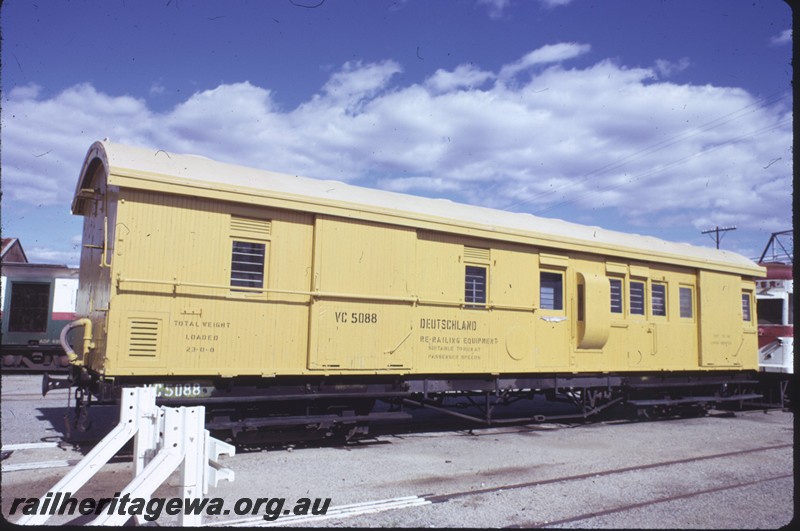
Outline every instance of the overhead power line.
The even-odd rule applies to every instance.
[[[713,229],[709,229],[701,232],[702,234],[706,234],[715,233],[715,236],[711,238],[714,239],[716,243],[716,248],[719,249],[720,247],[720,242],[725,232],[729,231],[736,230],[736,226],[726,227],[721,227],[717,226]],[[721,237],[720,233],[723,233]]]
[[[748,105],[704,123],[699,126],[680,133],[630,154],[615,161],[602,166],[565,185],[539,193],[529,198],[516,202],[503,209],[507,211],[555,193],[562,189],[578,185],[588,180],[592,177],[604,174],[617,169],[629,163],[667,148],[701,134],[741,118],[746,115],[765,108],[787,97],[790,89],[784,89],[759,99]],[[720,144],[725,145],[751,135],[745,135]],[[768,130],[774,129],[781,125],[769,127]],[[553,206],[544,209],[549,211]],[[615,188],[620,186],[611,186]]]
[[[623,187],[640,180],[663,172],[670,168],[683,163],[696,157],[704,155],[749,138],[764,134],[792,123],[792,119],[790,118],[776,124],[754,131],[749,132],[690,155],[670,162],[643,174],[631,178],[627,181],[620,184],[606,186],[588,190],[584,192],[572,195],[569,199],[550,205],[538,211],[540,213],[548,211],[573,202],[576,198],[611,190]]]

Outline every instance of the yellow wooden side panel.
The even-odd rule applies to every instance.
[[[627,344],[628,348],[627,364],[630,369],[637,370],[650,370],[657,367],[657,362],[655,346],[655,331],[654,324],[651,318],[650,303],[650,280],[651,271],[648,265],[634,263],[629,265],[629,275],[627,279],[625,300],[628,323],[627,333],[628,337]],[[643,313],[633,313],[634,298],[641,301]],[[643,289],[634,296],[634,285]]]
[[[442,373],[466,374],[473,373],[523,372],[532,370],[535,333],[534,308],[534,274],[538,256],[530,250],[515,246],[501,245],[471,238],[420,231],[417,244],[417,281],[420,302],[415,309],[415,350],[414,373]],[[486,304],[466,304],[466,267],[484,268],[486,272]]]
[[[755,302],[751,301],[751,322],[742,322],[742,293],[753,293],[753,284],[734,275],[660,266],[652,263],[609,265],[586,254],[547,252],[521,246],[340,218],[333,218],[161,193],[123,190],[111,230],[113,258],[106,350],[101,343],[90,363],[110,376],[127,374],[244,375],[362,372],[437,374],[476,374],[566,371],[685,370],[756,366]],[[264,244],[264,291],[231,288],[233,241]],[[485,266],[487,307],[465,307],[465,266]],[[540,272],[563,274],[563,308],[542,309]],[[98,286],[83,303],[102,315],[104,281],[97,250],[90,251],[86,271]],[[609,315],[609,275],[622,280],[625,313]],[[630,315],[630,281],[645,282],[646,314]],[[87,216],[88,243],[102,247],[102,216]],[[666,315],[654,315],[651,296],[653,284],[666,286]],[[680,316],[680,288],[692,290],[692,316]],[[584,316],[578,320],[578,293],[583,293]]]
[[[186,366],[185,354],[195,354],[197,360],[215,358],[220,350],[218,334],[212,334],[213,340],[199,340],[208,331],[202,324],[210,319],[224,292],[207,288],[186,288],[186,283],[219,284],[222,276],[214,274],[222,258],[219,242],[227,242],[223,232],[223,213],[214,211],[217,206],[212,201],[123,189],[120,198],[114,272],[115,295],[109,312],[109,374],[131,374],[171,368],[168,372],[178,372]],[[203,352],[185,352],[190,345]]]
[[[700,321],[700,366],[705,367],[741,367],[745,361],[745,344],[741,311],[741,277],[733,275],[706,271],[701,271],[699,275],[699,286],[700,298],[699,313],[702,317]]]
[[[586,260],[572,260],[572,266],[577,272],[577,284],[584,283],[585,306],[585,322],[577,321],[577,347],[575,351],[575,369],[581,371],[638,370],[666,369],[673,370],[693,370],[698,368],[698,327],[696,274],[689,270],[652,264],[648,266],[606,263],[604,273],[602,264]],[[644,283],[644,315],[631,314],[631,281]],[[653,285],[664,286],[664,316],[654,311]],[[609,277],[620,283],[615,305],[621,312],[610,313]],[[680,288],[689,289],[689,315],[681,315]],[[581,337],[585,339],[586,329],[596,327],[593,336],[594,348],[584,349]],[[587,286],[595,284],[594,290]]]
[[[539,264],[536,270],[532,272],[537,309],[535,315],[536,319],[535,344],[533,356],[535,369],[547,371],[562,370],[569,370],[571,361],[572,345],[572,318],[569,314],[570,304],[570,279],[569,258],[565,255],[555,255],[550,252],[539,254]],[[562,296],[562,307],[558,309],[546,308],[542,300],[541,277],[542,272],[562,275],[563,285]]]
[[[606,344],[607,360],[609,367],[622,368],[627,367],[628,351],[628,322],[625,310],[625,302],[626,296],[625,287],[627,282],[628,264],[606,260],[605,267],[607,278],[615,280],[619,285],[619,291],[615,292],[614,297],[615,306],[618,311],[610,313],[610,323],[609,338]],[[611,309],[611,293],[609,299],[609,312]]]
[[[114,297],[109,314],[109,341],[107,374],[270,375],[283,372],[294,373],[304,362],[307,349],[308,295],[311,283],[312,227],[309,216],[189,198],[143,192],[125,191],[119,210],[119,226],[114,271]],[[230,288],[233,240],[261,242],[265,246],[264,288],[281,292],[247,292]],[[254,220],[257,225],[271,228],[266,232],[249,234],[231,220]],[[137,227],[136,231],[123,230],[128,226]]]
[[[751,280],[747,280],[741,279],[741,295],[746,294],[750,302],[750,321],[743,320],[743,338],[741,350],[742,354],[741,357],[742,367],[745,369],[758,370],[758,319],[756,309],[757,307],[755,295],[755,282]]]
[[[497,372],[504,361],[508,358],[504,342],[493,330],[493,315],[486,309],[462,309],[433,305],[418,307],[416,313],[414,343],[416,352],[414,364],[415,373],[445,374]]]
[[[538,266],[538,256],[532,250],[521,247],[492,249],[492,261],[489,278],[490,286],[489,292],[490,303],[494,305],[519,307],[521,309],[534,307],[537,297],[535,277]]]
[[[538,255],[530,248],[512,246],[508,248],[492,249],[492,260],[489,277],[489,291],[490,303],[498,308],[491,311],[494,322],[492,329],[499,341],[498,349],[489,364],[489,372],[504,371],[512,372],[531,371],[534,367],[534,348],[536,344],[536,320],[534,310],[538,296],[535,279],[538,266]]]
[[[410,367],[412,358],[412,287],[408,284],[415,276],[416,231],[408,229],[390,228],[377,224],[319,217],[316,222],[314,267],[315,283],[319,293],[311,308],[310,346],[308,360],[308,369],[367,370],[405,369]]]
[[[217,266],[227,253],[225,248],[229,237],[225,231],[230,214],[220,211],[220,204],[216,201],[126,189],[120,193],[119,226],[117,232],[117,273],[126,279],[171,280],[177,279],[185,283],[223,283],[225,273]],[[210,296],[216,293],[206,290]]]
[[[667,318],[654,319],[654,348],[656,355],[658,367],[669,370],[693,370],[698,367],[699,359],[699,344],[697,302],[697,275],[671,268],[657,269],[653,268],[652,280],[667,283],[667,295],[666,300]],[[688,290],[690,294],[691,316],[682,317],[680,306],[681,288]]]
[[[415,281],[420,302],[414,310],[414,372],[435,374],[448,373],[485,373],[500,365],[499,360],[507,359],[504,346],[493,330],[493,314],[483,307],[463,308],[465,292],[465,268],[468,260],[487,269],[487,300],[492,299],[495,289],[492,253],[498,253],[494,249],[490,251],[488,243],[473,240],[462,236],[420,231],[417,242],[417,265]]]
[[[464,301],[464,279],[461,270],[464,266],[463,261],[463,239],[452,235],[448,235],[426,231],[419,231],[417,243],[416,262],[416,294],[424,304],[439,301],[456,305]]]
[[[416,230],[386,226],[374,223],[318,217],[316,223],[315,243],[317,287],[322,293],[363,294],[372,297],[408,297],[412,287],[407,285],[408,279],[414,277]]]
[[[612,318],[609,333],[609,338],[604,348],[604,357],[609,368],[603,369],[607,371],[612,370],[627,370],[628,349],[627,322],[622,319]]]
[[[269,288],[298,292],[297,294],[285,293],[269,293],[268,315],[264,326],[267,334],[265,349],[272,351],[275,374],[299,374],[306,365],[308,349],[308,334],[310,298],[306,293],[313,288],[313,251],[314,221],[312,216],[302,213],[277,211],[271,216],[273,221],[272,252],[270,264],[269,281]]]

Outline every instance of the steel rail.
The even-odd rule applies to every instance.
[[[537,486],[588,479],[593,478],[676,465],[729,457],[758,452],[768,451],[794,447],[792,443],[782,444],[734,451],[653,463],[600,471],[595,471],[581,474],[500,486],[425,497],[435,503],[442,503],[452,499],[509,490],[533,487]]]
[[[563,524],[575,522],[640,508],[661,503],[684,499],[711,493],[719,492],[732,489],[752,486],[761,483],[795,477],[792,473],[771,477],[717,487],[671,496],[625,505],[610,509],[586,513],[572,517],[556,520],[538,523],[518,524],[507,528],[531,528],[552,527]]]

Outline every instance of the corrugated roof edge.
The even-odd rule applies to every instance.
[[[608,230],[599,227],[582,225],[553,218],[545,218],[526,213],[517,213],[458,203],[445,199],[435,199],[355,186],[338,181],[314,179],[216,161],[200,155],[183,154],[113,143],[106,140],[94,144],[88,152],[97,147],[102,148],[110,168],[109,173],[131,178],[137,178],[219,189],[220,185],[241,193],[258,193],[262,195],[272,195],[341,206],[374,209],[383,213],[436,222],[447,221],[468,228],[475,228],[498,233],[506,232],[523,233],[539,239],[584,243],[588,246],[643,252],[653,255],[655,261],[666,258],[670,261],[691,259],[712,266],[716,264],[739,270],[743,274],[763,277],[764,269],[742,255],[728,251],[699,247],[684,243],[675,243],[653,237]]]

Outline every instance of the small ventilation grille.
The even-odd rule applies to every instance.
[[[161,321],[152,319],[129,319],[129,336],[128,351],[130,356],[148,356],[152,357],[157,355],[159,348],[159,343],[161,328]]]
[[[485,262],[489,261],[489,249],[470,247],[464,246],[464,255],[465,261],[474,261]]]
[[[268,238],[271,234],[271,221],[237,217],[231,216],[231,231],[237,235],[252,238]]]

